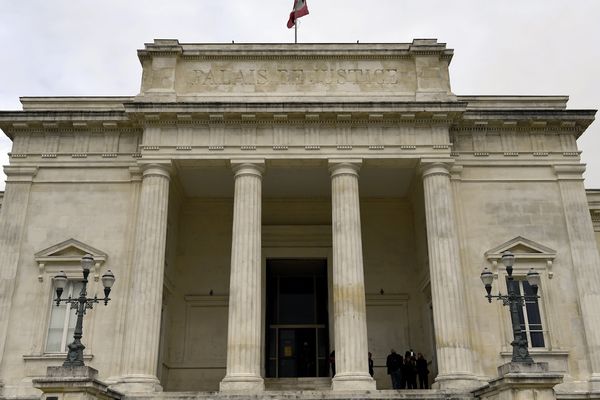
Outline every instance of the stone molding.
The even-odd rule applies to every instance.
[[[4,167],[4,172],[7,176],[6,183],[14,182],[31,183],[36,175],[38,171],[38,167],[28,167],[12,166],[8,165]]]
[[[558,373],[549,372],[547,363],[533,363],[529,364],[521,363],[508,363],[498,367],[498,378],[491,381],[488,385],[473,391],[475,397],[481,400],[495,400],[499,399],[508,400],[530,399],[545,400],[556,400],[556,395],[553,390],[554,386],[560,384],[563,380],[563,375]]]
[[[332,178],[336,176],[343,175],[351,175],[358,176],[362,163],[362,159],[329,159],[329,170]]]
[[[205,307],[228,307],[229,295],[184,295],[184,300],[188,306]]]
[[[434,55],[449,61],[453,55],[453,49],[447,49],[445,43],[438,43],[436,39],[414,39],[411,43],[381,44],[298,44],[293,47],[283,44],[233,44],[224,46],[220,44],[181,43],[175,39],[155,39],[153,43],[146,43],[143,49],[138,50],[138,56],[142,62],[157,57],[180,57],[186,59],[224,59],[228,60],[245,59],[257,60],[300,59],[359,59],[363,58],[372,59],[388,59],[411,58],[417,55]]]
[[[229,162],[234,173],[234,177],[245,175],[253,175],[259,177],[261,180],[265,170],[265,160],[241,160],[233,159]]]
[[[142,174],[142,179],[145,179],[147,177],[153,176],[164,177],[170,181],[173,170],[171,161],[162,161],[160,162],[153,162],[146,164],[141,164]]]
[[[80,265],[81,259],[85,254],[91,254],[94,258],[93,276],[95,281],[99,281],[99,271],[108,258],[106,253],[76,239],[71,238],[39,251],[34,255],[34,259],[38,265],[39,272],[38,279],[41,283],[44,279],[44,276],[49,273],[55,273],[64,270],[67,275],[72,274],[79,274],[81,269]]]
[[[262,225],[262,247],[321,247],[330,248],[332,245],[332,236],[331,225]]]
[[[48,367],[46,376],[33,379],[33,386],[43,392],[43,398],[48,399],[52,396],[61,399],[77,399],[100,400],[120,400],[126,397],[123,394],[117,391],[110,389],[108,385],[98,379],[98,371],[93,368],[86,366],[80,367]]]
[[[586,168],[584,164],[571,164],[569,165],[554,165],[553,167],[558,180],[568,180],[583,181],[583,174]]]
[[[423,178],[430,176],[437,175],[444,175],[451,176],[451,172],[452,162],[449,160],[440,161],[434,160],[421,159],[419,167],[419,170]]]
[[[492,264],[492,272],[497,279],[498,275],[498,264],[501,260],[503,252],[513,250],[520,247],[517,251],[512,251],[517,261],[513,267],[517,274],[527,272],[529,268],[540,269],[536,265],[528,262],[526,266],[519,268],[518,262],[521,260],[526,261],[542,261],[545,266],[544,270],[548,273],[548,279],[552,279],[554,275],[553,269],[553,260],[556,258],[557,252],[551,248],[521,236],[518,236],[489,250],[484,253],[486,260]]]
[[[407,304],[410,298],[409,294],[405,293],[382,293],[384,294],[376,293],[366,293],[366,307],[375,306],[396,306],[404,304]]]

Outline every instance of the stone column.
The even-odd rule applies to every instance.
[[[264,391],[264,383],[260,373],[261,347],[261,218],[262,174],[264,170],[264,161],[236,161],[232,163],[235,182],[230,281],[228,325],[227,358],[227,369],[225,378],[220,382],[220,390],[224,392],[255,393]]]
[[[465,292],[459,253],[459,248],[453,196],[448,165],[440,163],[424,164],[422,169],[429,259],[431,289],[438,368],[438,375],[435,380],[440,388],[457,389],[471,388],[481,386],[473,371],[473,356],[469,338],[469,327],[465,302]]]
[[[38,168],[6,166],[4,170],[7,176],[5,193],[0,214],[0,247],[1,251],[0,262],[0,368],[3,368],[4,350],[7,337],[16,277],[20,256],[21,243],[25,228],[25,224],[32,181],[36,174]],[[0,388],[2,383],[0,377]]]
[[[360,213],[358,174],[361,163],[360,159],[346,161],[330,161],[330,170],[332,182],[332,228],[333,250],[333,283],[334,329],[336,360],[336,374],[332,381],[332,390],[375,390],[375,382],[368,373],[368,353],[366,311]]]
[[[127,392],[142,392],[163,390],[156,375],[158,358],[165,255],[170,173],[169,165],[161,164],[144,165],[133,247],[134,254],[131,269],[127,307],[127,318],[125,328],[123,376],[115,388]]]
[[[587,353],[589,357],[591,370],[590,380],[594,382],[595,390],[600,390],[600,314],[597,309],[600,304],[600,259],[582,177],[585,167],[581,165],[554,166],[558,179],[569,240],[574,274],[576,280],[587,346]]]

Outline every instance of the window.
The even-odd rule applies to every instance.
[[[61,303],[58,307],[53,301],[52,304],[51,312],[46,345],[46,353],[60,353],[67,352],[67,345],[73,341],[73,337],[76,321],[76,309],[71,309],[70,304]],[[76,281],[69,281],[61,297],[63,299],[70,297],[78,297],[82,287],[82,282]],[[52,298],[55,299],[55,291],[53,290]]]
[[[526,333],[526,339],[530,348],[545,348],[545,343],[541,312],[540,313],[539,299],[528,299],[522,307],[518,307],[519,322],[522,331]],[[534,296],[533,290],[526,280],[517,280],[507,281],[507,285],[511,284],[516,293],[520,295],[530,296]]]

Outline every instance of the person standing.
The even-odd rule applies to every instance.
[[[329,361],[331,369],[332,377],[335,377],[336,373],[335,360],[335,350],[334,350],[330,353],[329,357]]]
[[[390,353],[387,357],[386,362],[387,372],[389,376],[390,374],[393,389],[400,389],[401,373],[401,369],[403,361],[402,356],[398,355],[394,349],[390,349]]]
[[[370,376],[373,377],[374,375],[374,363],[372,358],[372,354],[370,351],[368,354],[368,367]]]
[[[428,375],[429,373],[427,361],[423,356],[421,352],[417,354],[416,367],[417,373],[419,380],[419,385],[420,389],[428,389]]]
[[[404,384],[407,389],[416,389],[416,362],[415,358],[411,356],[411,352],[406,350],[402,372],[403,380],[402,385],[404,389]]]

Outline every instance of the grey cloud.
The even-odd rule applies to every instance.
[[[600,103],[600,81],[596,77],[600,56],[600,48],[596,42],[600,35],[600,2],[580,0],[569,1],[559,0],[428,0],[309,0],[310,15],[301,19],[299,34],[301,42],[408,42],[417,37],[435,37],[456,51],[451,67],[453,91],[458,94],[570,94],[570,108],[597,108]],[[293,32],[284,26],[293,0],[264,0],[260,1],[234,0],[106,0],[101,2],[88,0],[2,0],[0,18],[0,40],[4,57],[0,66],[0,109],[20,109],[19,95],[132,95],[138,93],[141,70],[135,51],[155,38],[177,38],[184,42],[293,42]],[[600,158],[595,156],[600,145],[600,129],[595,122],[578,142],[588,169],[586,176],[586,187],[600,187]],[[4,136],[0,140],[0,161],[6,165],[11,142]]]

